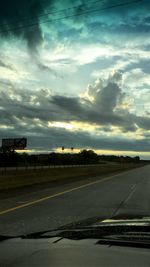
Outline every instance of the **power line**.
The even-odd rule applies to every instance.
[[[77,9],[83,6],[86,6],[82,4],[74,6],[70,7],[67,7],[69,8],[59,10],[55,9],[53,11],[44,13],[43,15],[43,12],[40,16],[40,13],[38,16],[34,16],[31,18],[30,18],[26,16],[23,17],[23,20],[21,17],[21,24],[24,21],[31,21],[31,22],[42,17],[44,17],[50,15],[60,15],[58,14],[63,13],[71,10],[74,11],[76,10],[74,9]],[[92,5],[92,4],[96,4],[100,3],[99,4],[105,1],[106,0],[99,0],[95,1],[92,1],[94,2],[88,1],[86,1],[87,5],[88,3]],[[20,22],[20,19],[16,20],[13,19],[12,22],[14,24],[18,24],[16,23]],[[0,27],[4,27],[9,25],[6,23],[4,23],[0,25]]]
[[[132,0],[134,1],[130,1],[122,3],[109,6],[97,9],[93,9],[92,11],[92,9],[87,11],[75,14],[69,15],[63,17],[52,19],[45,20],[40,22],[40,24],[43,24],[49,22],[54,22],[59,21],[65,19],[76,17],[82,16],[83,15],[87,15],[91,13],[97,13],[97,12],[106,10],[118,7],[120,7],[133,4],[136,3],[144,1],[142,0]],[[36,23],[32,23],[27,25],[15,27],[16,28],[9,28],[6,30],[0,31],[0,33],[8,33],[10,31],[19,30],[30,27],[36,27],[38,25],[37,21]]]
[[[133,0],[133,1],[121,3],[120,4],[108,6],[103,8],[90,10],[79,14],[70,15],[60,18],[53,19],[51,20],[44,21],[41,23],[45,23],[49,21],[60,21],[58,20],[69,18],[76,17],[88,14],[97,12],[105,10],[110,9],[117,7],[119,7],[129,5],[135,3],[141,2],[144,0]]]
[[[50,19],[40,22],[43,23],[57,21],[67,18],[70,18],[85,15],[83,14],[88,14],[94,12],[96,12],[108,9],[117,7],[122,6],[128,5],[134,3],[144,1],[142,0],[133,0],[135,1],[126,2],[115,5],[108,6],[100,9],[89,10],[85,12],[83,12],[79,14],[79,13],[77,14],[69,15],[62,17],[54,19]],[[3,31],[3,32],[7,32],[9,30],[23,29],[22,28],[37,26],[36,25],[39,23],[35,22],[37,23],[28,24],[23,26],[19,26],[14,28],[8,28],[8,29]],[[51,14],[62,12],[64,12],[70,9],[74,9],[79,7],[82,5],[77,5],[79,6],[75,6],[71,8],[61,10],[53,13],[54,12],[52,12],[45,14],[42,15],[37,18],[41,18],[41,17],[46,15]],[[100,1],[94,1],[96,2],[91,2],[93,3],[100,2]],[[2,26],[4,25],[0,25],[0,27]],[[101,2],[103,1],[105,0],[102,0]],[[6,26],[8,26],[7,23]]]

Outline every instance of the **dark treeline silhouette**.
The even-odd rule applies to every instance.
[[[124,156],[104,155],[98,155],[92,150],[83,150],[78,153],[57,153],[53,152],[49,154],[27,154],[26,152],[22,153],[18,153],[14,151],[1,151],[0,154],[0,167],[14,167],[25,166],[54,165],[67,165],[86,164],[98,164],[108,162],[131,163],[135,162],[136,163],[140,162],[140,158],[137,156],[133,158],[128,156]]]
[[[127,156],[123,156],[107,155],[99,155],[99,159],[102,161],[118,162],[123,162],[121,163],[125,162],[128,163],[132,162],[131,163],[135,162],[136,163],[140,161],[140,157],[138,156],[133,157]]]

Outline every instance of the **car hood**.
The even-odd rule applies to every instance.
[[[95,226],[100,226],[104,225],[109,226],[107,225],[113,226],[117,225],[124,226],[128,225],[131,226],[131,225],[134,226],[141,226],[139,225],[143,226],[150,225],[150,217],[149,217],[145,216],[147,217],[133,218],[123,217],[108,219],[103,220],[98,222],[92,225]]]
[[[39,266],[47,266],[60,267],[64,266],[69,267],[80,266],[114,266],[119,267],[121,262],[123,262],[125,266],[150,266],[150,255],[149,251],[150,245],[150,218],[146,217],[142,218],[136,218],[132,219],[126,218],[116,218],[104,220],[94,219],[90,223],[86,221],[75,226],[70,226],[68,225],[55,230],[48,231],[7,239],[0,243],[0,252],[1,250],[0,261],[2,266],[16,267]]]

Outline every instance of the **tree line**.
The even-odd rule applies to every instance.
[[[48,165],[66,165],[87,164],[98,164],[108,162],[130,163],[135,162],[137,163],[140,162],[140,158],[138,156],[134,157],[125,156],[105,155],[98,155],[92,150],[88,150],[84,149],[78,153],[58,153],[54,152],[47,154],[34,154],[34,155],[26,153],[26,152],[22,153],[18,153],[15,151],[1,151],[0,154],[0,167],[10,167],[29,166]]]

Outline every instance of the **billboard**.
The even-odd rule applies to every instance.
[[[17,150],[21,150],[25,148],[27,145],[27,138],[10,138],[6,139],[2,139],[2,148]]]

